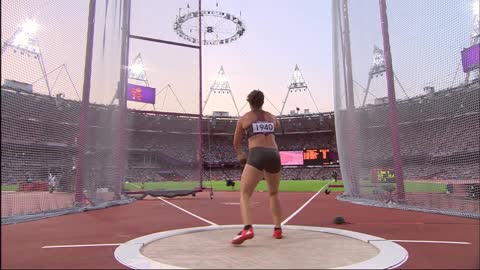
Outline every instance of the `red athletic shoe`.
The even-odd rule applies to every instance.
[[[245,240],[252,239],[254,236],[253,228],[251,228],[247,230],[243,230],[239,232],[231,242],[233,244],[237,244],[235,245],[242,244]]]
[[[274,228],[273,237],[277,239],[281,239],[283,237],[282,234],[282,229],[277,229],[275,230]]]

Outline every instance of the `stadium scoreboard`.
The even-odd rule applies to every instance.
[[[307,166],[314,165],[327,165],[338,164],[338,154],[335,152],[327,148],[321,148],[317,149],[305,149],[298,151],[280,151],[281,163],[283,165],[303,165]]]
[[[304,149],[303,152],[304,165],[325,165],[336,164],[338,163],[338,159],[336,157],[336,153],[331,150],[327,148],[322,148],[318,149]]]

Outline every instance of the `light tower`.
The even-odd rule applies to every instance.
[[[141,53],[138,53],[133,62],[128,68],[128,79],[130,79],[142,82],[148,87],[150,86],[147,75],[146,70]],[[170,84],[168,84],[155,93],[155,98],[156,97],[165,91],[165,95],[163,103],[161,108],[162,110],[165,104],[168,92],[169,90],[173,94],[184,113],[185,109],[179,100],[177,96],[172,88]],[[139,109],[143,109],[147,104],[145,104]],[[154,104],[152,104],[154,111],[156,109]]]
[[[19,53],[28,57],[33,56],[33,58],[37,59],[43,75],[43,77],[50,97],[51,95],[51,91],[43,59],[38,42],[36,33],[37,33],[39,26],[37,22],[31,18],[27,18],[24,22],[15,32],[10,38],[6,40],[2,46],[1,53],[2,57],[8,48],[12,48],[14,53]]]
[[[298,66],[299,65],[296,65],[294,71],[291,82],[288,88],[287,94],[283,102],[282,108],[279,115],[283,115],[283,111],[284,109],[290,93],[302,92],[303,91],[308,91],[308,92],[313,103],[317,111],[318,114],[320,112],[319,111],[314,99],[312,95]]]
[[[130,79],[142,82],[147,86],[149,86],[149,83],[146,72],[142,57],[140,53],[138,53],[134,60],[132,64],[128,66],[128,79]],[[152,105],[155,111],[155,106],[153,103]],[[143,105],[142,108],[144,107]]]
[[[128,78],[131,79],[139,81],[144,82],[146,86],[149,86],[148,78],[147,77],[145,68],[142,57],[140,53],[138,53],[138,54],[135,58],[133,64],[129,66],[128,71]]]
[[[233,96],[229,81],[224,70],[223,66],[221,66],[219,72],[218,70],[217,76],[213,84],[210,88],[210,90],[204,103],[203,110],[204,110],[212,93],[215,94],[230,94],[232,100],[236,110],[238,117],[240,114],[237,105]]]
[[[384,52],[380,48],[375,45],[374,45],[372,62],[368,75],[368,79],[362,104],[362,106],[365,106],[366,100],[369,93],[372,79],[379,76],[383,76],[386,70],[385,69],[385,65]],[[408,99],[408,96],[398,78],[395,73],[394,75],[395,81],[398,83],[404,94]]]

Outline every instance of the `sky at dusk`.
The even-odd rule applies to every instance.
[[[288,1],[284,0],[217,0],[203,0],[202,9],[224,11],[240,17],[246,26],[245,35],[230,44],[203,47],[203,102],[207,96],[221,66],[227,75],[234,99],[242,113],[247,111],[246,96],[253,89],[263,90],[268,100],[263,108],[276,114],[281,110],[296,65],[298,65],[320,112],[333,111],[332,36],[331,0]],[[396,86],[397,98],[401,99],[422,94],[423,87],[430,86],[441,89],[460,83],[465,78],[460,67],[460,51],[469,45],[473,25],[472,0],[387,0],[394,70],[400,84]],[[88,4],[87,0],[46,0],[40,1],[2,0],[2,44],[12,36],[25,17],[33,17],[39,25],[37,36],[47,73],[65,64],[66,68],[61,68],[47,76],[54,94],[63,92],[67,98],[79,100],[83,85]],[[156,88],[158,93],[154,110],[182,112],[178,99],[187,113],[199,113],[198,50],[130,39],[130,62],[140,53],[146,68],[149,85]],[[98,0],[94,44],[94,60],[91,101],[110,105],[118,78],[119,71],[120,33],[118,26],[120,1],[109,1],[109,9],[105,12],[106,0]],[[350,15],[352,62],[357,106],[362,101],[372,59],[373,45],[383,48],[377,0],[350,1]],[[131,34],[185,43],[172,29],[177,14],[197,10],[197,1],[169,0],[132,0],[131,19]],[[11,79],[31,83],[42,77],[37,58],[22,56],[12,50],[2,51],[2,80]],[[284,115],[296,108],[317,112],[308,91],[290,93],[285,106]],[[229,94],[211,94],[204,112],[209,115],[212,111],[227,111],[232,115],[237,115]],[[368,102],[372,103],[374,98],[385,96],[385,76],[372,80]],[[44,81],[34,83],[34,92],[47,93]],[[153,110],[153,106],[129,102],[129,108]],[[217,31],[228,31],[228,21],[225,30],[218,27]],[[131,83],[144,84],[131,79]],[[72,77],[73,87],[67,74]],[[103,49],[104,31],[106,41]]]

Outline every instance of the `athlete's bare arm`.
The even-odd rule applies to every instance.
[[[237,123],[234,135],[233,146],[237,156],[237,158],[242,164],[246,162],[246,155],[243,151],[242,148],[242,144],[241,146],[244,130],[242,124],[243,117],[237,121]]]
[[[272,116],[274,124],[275,124],[275,128],[278,129],[280,129],[281,125],[280,127],[280,123],[276,116],[275,116],[271,114],[270,115]]]

